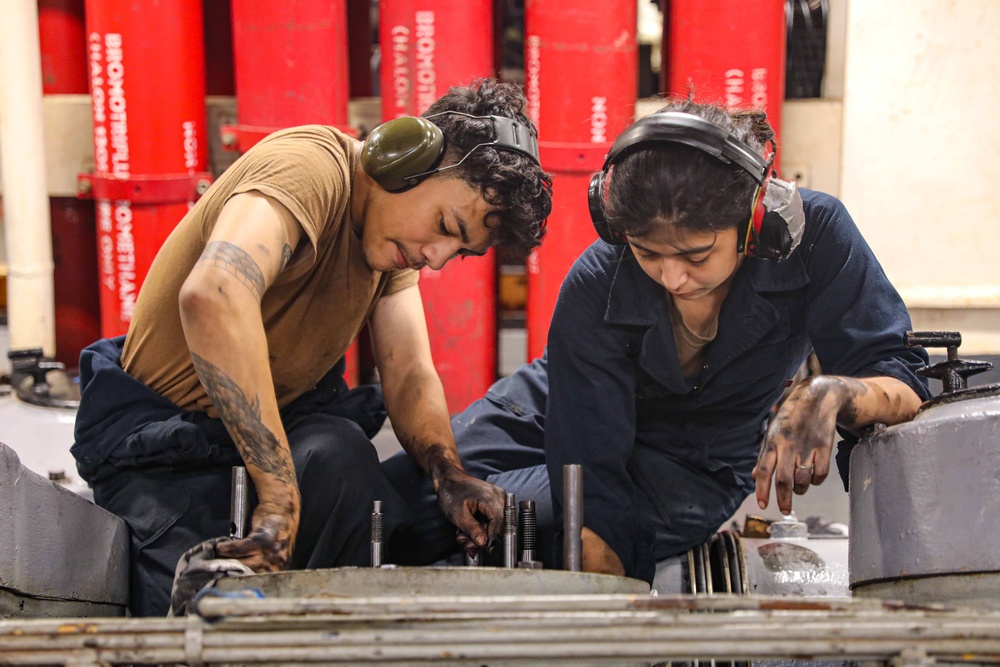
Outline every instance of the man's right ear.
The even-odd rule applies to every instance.
[[[422,117],[406,116],[386,122],[374,129],[365,140],[361,150],[360,162],[363,169],[380,187],[390,192],[402,192],[419,184],[440,162],[445,152],[445,143],[442,131],[432,122]]]

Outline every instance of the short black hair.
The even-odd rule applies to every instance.
[[[524,258],[541,243],[546,231],[546,220],[551,211],[552,178],[532,158],[517,152],[486,145],[470,153],[474,147],[493,138],[492,124],[456,114],[445,114],[429,119],[444,132],[446,149],[442,165],[455,164],[468,155],[459,167],[444,172],[441,177],[452,173],[480,191],[488,204],[495,209],[486,216],[494,244],[499,244],[509,258]],[[454,86],[422,114],[428,116],[448,111],[455,111],[475,116],[502,116],[515,119],[534,130],[534,126],[523,112],[527,100],[519,86],[490,79],[478,79],[467,86]]]
[[[609,228],[615,233],[638,237],[646,236],[657,225],[668,223],[689,231],[718,232],[748,223],[757,184],[751,175],[737,165],[727,164],[697,148],[682,144],[664,142],[637,149],[615,163],[608,176],[606,212]],[[653,113],[680,112],[696,115],[727,130],[760,154],[769,143],[774,144],[774,133],[762,110],[752,109],[729,110],[719,104],[699,103],[689,98],[669,98],[667,105]]]

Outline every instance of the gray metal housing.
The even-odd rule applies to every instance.
[[[79,616],[124,616],[128,593],[128,561],[129,549],[127,528],[123,521],[76,494],[23,467],[16,453],[6,445],[0,444],[0,617]]]
[[[919,414],[913,421],[883,429],[858,444],[852,454],[850,472],[851,536],[849,554],[850,583],[855,594],[861,594],[864,586],[878,583],[883,591],[887,582],[924,577],[1000,573],[1000,431],[1000,398],[994,396],[934,405]],[[934,599],[937,586],[926,581],[918,587],[907,584],[902,591],[919,588],[921,597]],[[998,587],[979,576],[978,589],[992,598]]]

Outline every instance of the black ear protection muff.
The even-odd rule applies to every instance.
[[[447,111],[425,117],[406,116],[389,121],[379,126],[367,137],[361,150],[360,163],[365,172],[384,189],[390,192],[402,192],[417,185],[428,176],[458,166],[479,147],[490,146],[523,154],[540,164],[537,138],[533,128],[514,119],[501,116],[476,116],[454,111]],[[493,139],[474,146],[458,163],[445,167],[439,166],[447,148],[442,130],[428,119],[447,114],[453,114],[491,122],[493,131]]]
[[[697,115],[680,112],[663,112],[645,116],[626,129],[616,140],[607,156],[601,171],[593,176],[588,190],[589,209],[594,226],[601,239],[611,244],[626,244],[626,239],[609,228],[604,207],[608,175],[612,173],[615,162],[636,149],[657,143],[677,143],[694,147],[728,164],[733,164],[750,174],[757,184],[746,229],[738,229],[738,252],[759,257],[781,259],[788,256],[801,237],[802,225],[801,202],[793,185],[772,178],[770,172],[773,159],[766,160],[729,131]],[[781,196],[775,203],[766,194],[772,181],[782,184],[780,193],[798,201],[798,210],[796,214],[794,203]],[[768,207],[772,202],[778,205],[772,210]]]

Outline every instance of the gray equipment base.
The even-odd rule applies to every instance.
[[[340,568],[284,572],[225,578],[216,583],[216,588],[225,591],[236,591],[251,588],[259,590],[267,597],[290,598],[337,596],[352,597],[444,595],[471,596],[599,594],[649,594],[650,588],[646,582],[625,577],[558,570],[511,569],[484,567],[404,567],[384,566],[380,568]]]
[[[129,549],[127,528],[123,521],[76,494],[23,467],[16,452],[0,443],[0,591],[0,617],[124,615],[128,596],[128,563]]]

